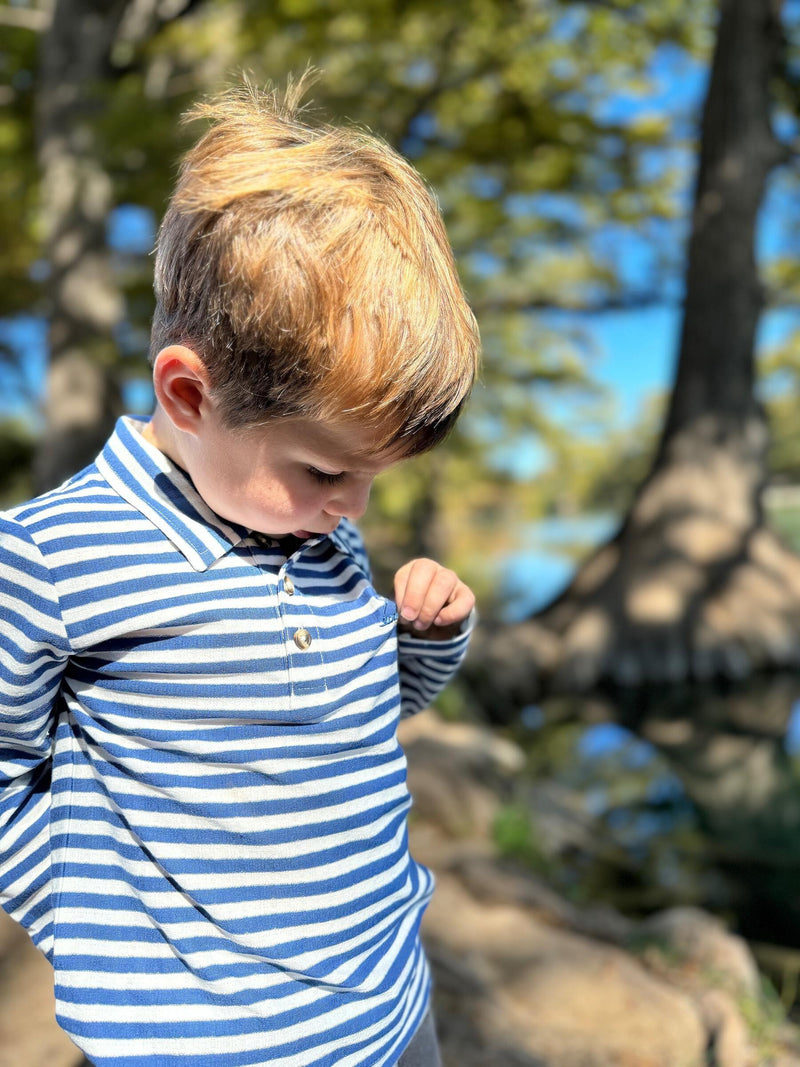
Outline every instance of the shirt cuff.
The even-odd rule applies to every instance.
[[[398,639],[404,650],[412,650],[418,654],[432,655],[438,650],[447,655],[451,655],[454,648],[462,644],[466,644],[478,621],[477,609],[473,608],[469,615],[461,622],[458,633],[449,638],[437,640],[418,636],[411,631],[398,631]]]

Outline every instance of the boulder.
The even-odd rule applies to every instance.
[[[434,871],[438,884],[422,928],[434,972],[436,1013],[446,1067],[800,1067],[800,1041],[796,1027],[776,1024],[761,1003],[761,979],[750,948],[714,917],[696,908],[672,908],[637,922],[606,907],[578,907],[556,894],[541,877],[498,856],[491,830],[501,805],[521,795],[536,798],[538,791],[519,787],[518,777],[525,758],[482,726],[459,724],[456,728],[429,712],[402,725],[401,738],[408,754],[410,787],[414,801],[411,823],[411,851]]]
[[[470,1067],[512,1063],[567,1067],[705,1067],[706,1030],[696,1006],[685,992],[653,975],[620,949],[556,927],[519,905],[480,902],[453,875],[442,874],[423,927],[437,982],[437,1005],[445,1062]]]
[[[685,973],[694,970],[701,981],[710,982],[739,996],[758,997],[760,988],[760,977],[754,957],[744,940],[730,933],[719,919],[697,908],[682,907],[663,910],[637,925],[639,936],[653,939],[654,944],[660,944],[672,958],[680,962]]]
[[[33,945],[24,929],[12,921],[6,913],[0,910],[0,1067],[80,1067],[85,1062],[82,1055],[56,1023],[52,968]]]

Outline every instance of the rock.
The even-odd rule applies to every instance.
[[[757,998],[760,988],[759,972],[753,954],[742,939],[728,932],[720,920],[696,908],[683,907],[670,909],[656,914],[638,925],[637,932],[662,945],[684,971],[692,967],[702,981],[738,994]]]
[[[498,856],[492,837],[493,813],[510,798],[528,797],[538,818],[537,789],[521,789],[510,762],[495,759],[492,739],[476,728],[454,728],[426,712],[425,724],[403,732],[409,760],[409,781],[415,801],[411,824],[412,852],[435,871],[438,885],[422,928],[434,972],[436,1009],[445,1064],[469,1067],[800,1067],[798,1029],[787,1024],[782,1031],[761,1002],[759,973],[750,949],[718,920],[697,908],[671,908],[643,921],[630,920],[608,908],[578,907],[555,893],[542,878]],[[562,827],[563,802],[556,805]]]
[[[435,743],[426,739],[413,743],[414,760],[409,766],[408,776],[409,788],[414,799],[412,818],[417,822],[425,821],[439,827],[449,838],[468,839],[476,835],[486,837],[490,835],[499,804],[497,794],[489,784],[482,784],[480,775],[472,773],[455,755],[451,760],[442,759],[444,754]]]
[[[79,1067],[84,1061],[82,1055],[56,1023],[52,970],[46,960],[35,948],[23,928],[13,922],[4,911],[0,911],[0,1067]]]
[[[477,900],[492,903],[514,904],[533,911],[544,922],[608,942],[619,944],[632,937],[636,924],[607,906],[577,908],[544,884],[540,879],[533,875],[521,878],[518,870],[477,849],[470,854],[463,850],[447,864],[447,870],[455,874]]]
[[[750,1067],[752,1048],[747,1026],[740,1012],[729,995],[721,990],[713,989],[705,992],[698,999],[698,1004],[709,1038],[709,1050],[713,1057],[714,1067]]]
[[[437,982],[437,1004],[446,1062],[472,1067],[515,1062],[561,1067],[700,1067],[705,1063],[706,1032],[701,1018],[689,996],[655,976],[621,950],[548,925],[522,907],[504,904],[492,905],[476,900],[451,873],[441,877],[423,927]],[[508,1059],[511,1048],[518,1059]]]
[[[525,758],[519,747],[495,735],[487,728],[465,723],[446,724],[431,711],[404,721],[401,725],[400,737],[406,752],[413,753],[408,772],[409,787],[414,799],[413,819],[434,824],[452,838],[489,838],[505,783],[524,766]]]
[[[519,773],[525,766],[525,754],[519,746],[495,733],[489,727],[470,723],[447,723],[433,711],[429,709],[425,714],[413,716],[402,721],[400,725],[399,736],[405,748],[423,739],[432,741],[439,745],[444,744],[451,756],[455,756],[459,762],[477,772],[488,770],[512,775]]]

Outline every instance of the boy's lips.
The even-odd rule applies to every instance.
[[[311,538],[330,535],[335,530],[338,525],[338,522],[328,528],[321,530],[297,529],[292,532],[292,536],[303,539]]]
[[[312,530],[308,529],[298,529],[293,531],[293,536],[300,537],[311,537],[328,536],[338,527],[338,521],[323,529]]]

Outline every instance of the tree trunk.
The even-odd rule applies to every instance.
[[[781,157],[770,127],[770,84],[776,70],[781,39],[780,0],[722,0],[716,45],[702,122],[701,147],[689,248],[683,325],[676,382],[657,457],[618,535],[581,568],[568,590],[536,618],[486,634],[475,658],[475,678],[490,680],[486,701],[498,719],[508,718],[547,691],[582,692],[606,685],[625,687],[747,676],[758,669],[800,665],[800,561],[765,527],[760,499],[765,479],[767,426],[754,394],[754,343],[762,299],[754,252],[756,222],[768,176]]]
[[[59,483],[91,459],[105,439],[119,409],[119,392],[114,373],[113,330],[123,316],[123,300],[113,277],[106,241],[106,222],[112,206],[111,183],[96,152],[94,122],[103,105],[102,85],[109,72],[111,50],[130,0],[56,0],[50,27],[43,36],[40,55],[40,87],[37,118],[38,152],[41,170],[44,229],[44,255],[50,270],[47,283],[50,357],[45,404],[45,432],[35,466],[35,480],[39,491]]]

